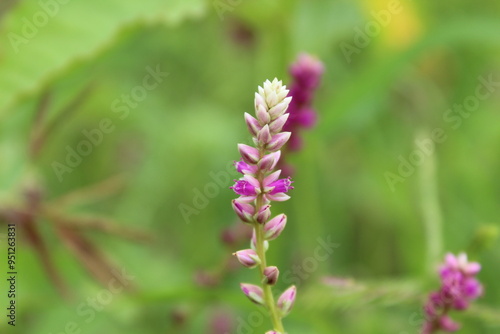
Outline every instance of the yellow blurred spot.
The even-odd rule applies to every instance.
[[[422,33],[422,23],[415,8],[414,4],[408,1],[398,0],[362,0],[363,7],[369,20],[378,23],[381,28],[380,36],[378,41],[384,48],[397,49],[403,49],[415,42]]]

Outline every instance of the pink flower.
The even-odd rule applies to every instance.
[[[257,187],[256,187],[249,182],[245,180],[236,180],[236,182],[234,186],[230,187],[236,193],[243,196],[253,196],[257,194]]]
[[[298,130],[302,128],[310,128],[314,126],[317,118],[316,113],[312,107],[313,95],[319,84],[324,71],[324,67],[321,61],[310,55],[306,54],[300,54],[296,62],[292,64],[289,71],[293,78],[290,91],[289,96],[294,97],[289,107],[289,118],[284,127],[285,130],[293,133],[287,148],[293,151],[299,150],[302,145],[302,140],[298,134]]]
[[[285,201],[291,197],[285,194],[294,187],[291,186],[292,181],[288,178],[284,179],[278,179],[280,175],[281,171],[279,170],[266,177],[263,181],[263,187],[265,195],[263,196],[269,201]]]
[[[467,257],[465,253],[455,256],[449,253],[445,257],[445,263],[440,267],[439,272],[442,283],[440,290],[436,292],[431,293],[424,309],[427,316],[427,320],[421,333],[430,334],[438,330],[450,332],[456,331],[460,328],[459,324],[452,321],[447,314],[450,309],[461,310],[465,310],[473,300],[479,297],[483,292],[483,288],[479,281],[474,277],[480,270],[481,266],[475,262],[468,262]]]
[[[242,174],[247,174],[254,175],[257,171],[258,169],[256,165],[250,165],[245,162],[242,160],[239,161],[234,163],[234,165],[237,171]]]

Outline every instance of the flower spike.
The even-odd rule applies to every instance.
[[[290,178],[279,179],[280,170],[275,170],[282,154],[280,150],[290,138],[291,133],[282,131],[289,117],[287,111],[292,98],[287,96],[289,92],[280,80],[275,79],[272,81],[266,80],[255,95],[255,116],[245,113],[244,118],[255,147],[243,144],[238,144],[238,149],[242,159],[235,163],[236,170],[244,175],[230,188],[241,197],[233,201],[233,209],[243,222],[253,225],[253,232],[250,244],[251,249],[240,250],[234,253],[239,262],[246,267],[251,268],[259,267],[262,287],[250,284],[241,284],[242,290],[252,302],[266,307],[273,322],[274,329],[267,334],[281,334],[285,332],[281,319],[290,311],[295,293],[295,287],[286,291],[275,304],[272,287],[278,279],[279,271],[276,266],[267,266],[266,255],[269,245],[269,240],[273,240],[280,235],[286,224],[286,216],[282,213],[271,219],[271,201],[286,201],[291,197],[287,194],[292,188],[292,182]]]

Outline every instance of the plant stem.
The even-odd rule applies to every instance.
[[[260,276],[260,282],[261,282],[264,295],[264,301],[275,330],[281,333],[285,333],[281,318],[277,309],[273,294],[271,285],[266,284],[265,279],[264,271],[267,267],[266,252],[264,245],[265,242],[263,225],[255,221],[254,226],[256,237],[256,252],[261,261],[259,266]],[[263,204],[263,194],[258,194],[256,201],[256,205],[257,211]],[[262,185],[264,177],[263,173],[259,170],[257,178]],[[265,155],[265,151],[263,148],[259,148],[261,158]]]
[[[281,333],[284,333],[283,325],[275,303],[271,285],[265,283],[264,271],[267,266],[266,262],[266,258],[264,245],[264,241],[263,225],[256,223],[255,228],[256,233],[256,237],[257,253],[261,261],[260,266],[260,277],[264,294],[264,300],[267,308],[275,330]]]
[[[427,157],[421,168],[419,179],[421,208],[422,212],[427,244],[427,266],[429,271],[434,271],[434,267],[437,260],[440,256],[442,252],[442,219],[438,196],[437,182],[436,178],[435,148]],[[427,131],[418,131],[416,138],[420,142],[430,137]]]

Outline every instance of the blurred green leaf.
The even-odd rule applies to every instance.
[[[40,91],[42,87],[73,65],[84,60],[93,58],[118,40],[122,32],[146,24],[163,24],[174,25],[189,17],[199,16],[205,11],[205,0],[175,0],[165,1],[161,0],[131,1],[108,0],[74,1],[61,4],[56,0],[47,2],[29,1],[22,2],[6,16],[0,29],[1,60],[0,67],[0,117],[22,96]],[[52,4],[44,7],[40,3]]]

